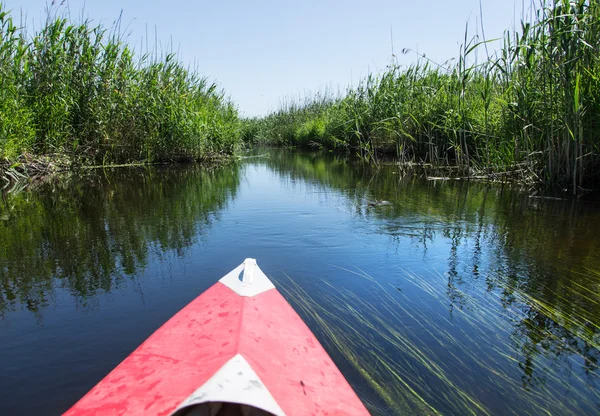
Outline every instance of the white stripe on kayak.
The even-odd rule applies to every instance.
[[[234,403],[251,406],[271,413],[277,416],[286,416],[264,384],[246,360],[241,354],[237,354],[219,369],[214,375],[183,402],[178,407],[173,414],[184,408],[188,408],[210,402],[212,407],[216,403]]]
[[[264,292],[275,288],[273,284],[258,266],[255,259],[247,258],[241,265],[237,267],[222,278],[219,281],[239,295],[245,297],[252,297]],[[240,275],[243,271],[242,279],[240,281]]]

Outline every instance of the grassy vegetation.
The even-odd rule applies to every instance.
[[[526,173],[547,184],[566,188],[576,194],[584,187],[592,187],[600,175],[600,4],[596,1],[541,0],[533,18],[523,22],[519,32],[505,34],[502,48],[481,63],[474,60],[474,51],[488,42],[484,39],[469,38],[467,29],[458,59],[449,64],[438,65],[422,57],[418,63],[406,68],[391,64],[380,76],[369,76],[340,99],[328,93],[302,103],[290,103],[266,117],[247,121],[244,139],[262,143],[351,149],[367,160],[377,162],[378,152],[393,151],[401,161],[413,161],[436,164],[456,164],[469,170]]]
[[[60,154],[87,163],[121,163],[135,161],[150,162],[181,159],[199,159],[221,154],[231,154],[239,143],[239,122],[236,109],[219,88],[178,62],[174,54],[145,54],[137,56],[121,35],[118,23],[111,29],[89,22],[73,23],[62,17],[49,14],[44,26],[32,36],[26,35],[26,29],[17,27],[10,14],[0,2],[0,161],[13,164],[23,154],[43,155]]]
[[[584,310],[578,306],[570,310],[563,310],[512,285],[510,275],[486,275],[485,284],[465,282],[461,285],[453,284],[453,294],[460,297],[460,305],[447,312],[449,297],[449,277],[436,273],[420,277],[406,271],[398,288],[380,284],[377,279],[360,270],[347,270],[349,278],[363,280],[346,287],[335,287],[325,280],[308,291],[290,278],[280,281],[282,291],[304,318],[313,324],[319,338],[330,352],[345,361],[338,363],[356,371],[370,392],[363,387],[361,397],[373,414],[449,414],[472,415],[509,414],[568,414],[576,412],[594,412],[598,405],[597,396],[592,390],[597,378],[598,339],[589,328],[598,328],[597,316],[591,320],[577,313]],[[581,292],[562,292],[565,297],[580,298]],[[592,302],[596,304],[598,296],[594,294]],[[591,283],[598,277],[588,276]]]

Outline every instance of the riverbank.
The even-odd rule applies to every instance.
[[[576,195],[597,190],[600,177],[600,129],[600,5],[596,2],[544,1],[532,19],[523,19],[520,33],[506,32],[501,49],[482,60],[476,58],[475,51],[487,53],[485,38],[469,37],[467,29],[457,59],[443,64],[435,63],[420,54],[418,63],[404,68],[393,62],[381,75],[365,77],[357,87],[349,88],[344,96],[326,93],[307,98],[304,102],[290,102],[266,117],[246,121],[243,137],[249,142],[288,146],[317,147],[351,152],[372,163],[378,163],[381,153],[390,152],[400,161],[472,169],[481,172],[518,172],[524,169],[539,178],[539,185]],[[416,52],[405,49],[402,53],[411,54]]]
[[[232,155],[240,144],[240,123],[236,108],[219,86],[179,62],[173,53],[136,54],[120,30],[118,20],[111,29],[87,21],[76,23],[51,11],[42,28],[30,35],[32,31],[16,25],[11,15],[0,2],[0,162],[7,176],[45,172],[70,166],[111,165],[139,163],[163,163],[168,161],[212,159],[216,155]]]
[[[117,163],[96,165],[84,164],[78,159],[72,159],[63,154],[39,155],[23,154],[10,163],[6,160],[0,162],[0,194],[6,192],[14,192],[37,186],[50,181],[63,180],[74,175],[82,179],[97,170],[110,170],[122,168],[148,167],[153,166],[175,164],[183,165],[190,164],[202,165],[205,170],[222,166],[237,159],[233,155],[225,154],[209,153],[200,158],[184,158],[160,161],[139,161],[127,163]]]

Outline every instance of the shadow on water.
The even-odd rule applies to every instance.
[[[400,175],[393,164],[376,169],[334,154],[271,149],[268,157],[256,157],[212,171],[193,166],[108,171],[84,180],[41,185],[38,189],[9,195],[0,203],[0,323],[0,339],[21,348],[0,347],[9,379],[0,382],[7,410],[22,406],[31,382],[30,368],[40,369],[39,380],[54,380],[53,364],[71,381],[69,394],[48,382],[34,391],[42,404],[29,410],[65,409],[166,319],[195,296],[195,290],[208,287],[227,262],[253,255],[311,327],[373,414],[590,414],[600,412],[599,376],[600,314],[600,206],[594,203],[535,199],[513,188],[476,183],[427,181]],[[177,283],[149,282],[169,254],[190,261],[189,269],[177,267]],[[39,336],[56,345],[51,363],[32,355]],[[152,293],[151,309],[130,300],[131,282]],[[47,312],[47,322],[31,324],[20,312],[36,316]],[[103,306],[86,316],[95,297],[103,298]],[[59,295],[75,301],[75,308],[53,299]]]
[[[35,312],[48,305],[55,288],[65,289],[82,304],[95,293],[116,291],[123,279],[133,279],[140,268],[145,268],[150,253],[174,252],[179,256],[185,256],[185,250],[202,237],[203,231],[235,195],[240,182],[239,169],[223,168],[214,171],[192,166],[177,168],[149,168],[107,171],[83,180],[44,184],[35,191],[9,195],[0,206],[0,307],[0,316],[19,305]]]

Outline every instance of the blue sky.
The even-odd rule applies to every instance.
[[[151,0],[71,0],[66,3],[73,18],[86,17],[110,26],[123,10],[123,28],[127,28],[130,43],[139,47],[148,32],[153,42],[155,29],[160,43],[167,49],[171,43],[184,63],[195,63],[200,73],[219,83],[236,103],[243,115],[260,115],[276,109],[283,97],[296,97],[328,88],[342,90],[368,73],[382,71],[392,60],[392,33],[394,51],[400,64],[409,64],[417,59],[415,54],[400,54],[403,47],[417,50],[440,62],[457,56],[467,20],[473,36],[479,23],[480,0],[432,0],[425,2],[401,0],[182,0],[161,1]],[[506,28],[512,28],[515,16],[520,19],[523,0],[481,0],[486,38],[498,38]],[[28,25],[39,26],[45,15],[46,0],[3,0],[16,18],[25,12]]]

